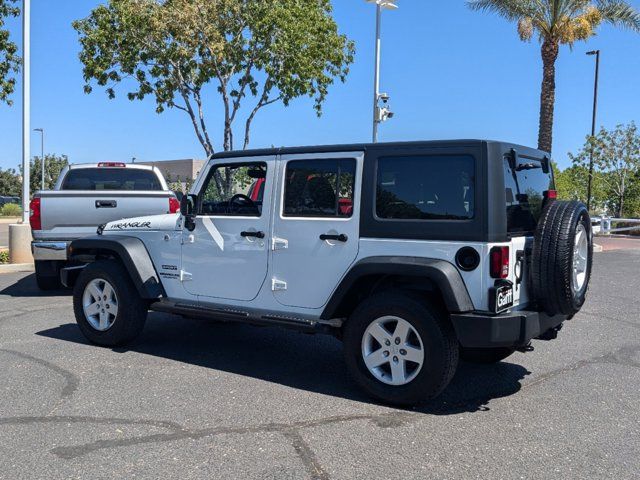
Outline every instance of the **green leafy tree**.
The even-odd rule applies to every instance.
[[[45,154],[45,190],[50,190],[54,188],[60,174],[63,169],[70,164],[66,155],[58,156],[54,154]],[[30,191],[34,192],[42,189],[42,166],[41,157],[37,156],[30,161]]]
[[[588,168],[591,150],[593,154],[594,171],[602,181],[602,185],[607,197],[607,205],[614,213],[616,217],[622,217],[628,212],[627,201],[640,194],[640,186],[637,182],[640,178],[640,137],[637,126],[633,122],[628,125],[619,125],[610,131],[604,128],[594,137],[588,136],[582,150],[575,155],[568,154],[576,167]]]
[[[556,86],[555,81],[556,72],[555,67],[561,45],[568,44],[571,48],[576,41],[584,41],[595,35],[599,26],[604,22],[620,27],[626,27],[640,32],[640,14],[628,2],[620,0],[469,0],[468,5],[475,10],[493,12],[510,21],[517,22],[519,36],[524,41],[529,41],[536,35],[541,43],[541,54],[543,66],[543,76],[541,89],[538,148],[551,153],[552,148],[553,126]]]
[[[14,74],[18,72],[20,64],[20,59],[17,55],[17,46],[10,38],[8,29],[5,28],[5,19],[9,17],[15,17],[19,15],[20,11],[15,5],[17,0],[0,0],[0,103],[13,104],[9,96],[14,92],[16,80]]]
[[[587,204],[587,197],[589,170],[587,165],[575,165],[575,164],[563,170],[555,167],[555,181],[559,199],[564,200],[577,200]],[[607,209],[607,197],[602,178],[601,172],[594,172],[592,186],[592,196],[591,203],[593,212],[601,212]]]
[[[171,176],[166,177],[166,181],[170,190],[177,193],[180,192],[183,194],[185,194],[189,192],[193,184],[193,180],[189,178],[182,180],[180,176],[175,179]]]
[[[0,168],[0,196],[21,196],[21,178],[17,172],[13,169],[8,169],[4,170]]]
[[[109,98],[115,98],[115,86],[124,80],[129,100],[141,100],[149,95],[155,97],[157,113],[161,113],[168,107],[184,111],[190,119],[196,135],[206,154],[210,155],[215,151],[205,116],[205,94],[210,87],[220,95],[224,116],[222,142],[224,150],[232,150],[234,146],[234,125],[244,112],[244,149],[249,145],[252,124],[258,112],[269,105],[280,102],[286,106],[295,98],[306,96],[313,98],[316,112],[319,116],[330,87],[337,77],[344,82],[354,57],[354,43],[339,33],[333,17],[330,0],[109,0],[106,5],[97,6],[88,17],[73,24],[80,37],[81,48],[80,59],[84,66],[85,92],[91,92],[93,83],[105,88]]]

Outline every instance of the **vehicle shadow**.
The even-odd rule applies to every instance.
[[[57,290],[45,291],[39,289],[36,282],[34,273],[33,273],[21,278],[13,284],[1,290],[0,291],[0,295],[5,295],[13,297],[26,297],[24,298],[39,297],[70,296],[73,290],[62,288]]]
[[[125,349],[112,349],[117,353],[132,351],[281,384],[294,388],[364,402],[373,402],[370,398],[363,394],[348,376],[342,354],[342,343],[335,338],[324,335],[307,335],[279,328],[260,327],[231,323],[223,323],[182,318],[174,315],[151,312],[140,341]],[[442,395],[434,401],[412,409],[427,414],[445,415],[489,410],[488,404],[493,399],[512,395],[520,390],[522,379],[531,372],[519,365],[505,362],[487,366],[461,363],[455,377]],[[76,324],[63,324],[58,327],[38,332],[38,335],[60,340],[83,344],[89,343],[81,333]]]

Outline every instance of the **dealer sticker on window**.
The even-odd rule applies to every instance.
[[[514,306],[514,295],[513,284],[508,284],[510,285],[505,285],[494,287],[490,290],[490,307],[495,313],[499,313],[508,309]]]

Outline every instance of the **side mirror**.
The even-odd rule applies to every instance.
[[[195,216],[197,199],[197,196],[192,194],[182,196],[180,203],[180,214],[186,217],[191,217]]]
[[[181,215],[185,217],[185,226],[189,231],[193,231],[195,228],[195,221],[194,221],[196,214],[197,196],[192,194],[188,194],[183,196],[180,203],[180,211]]]

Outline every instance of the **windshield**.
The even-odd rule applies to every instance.
[[[161,191],[162,187],[158,178],[154,172],[150,170],[104,167],[98,168],[82,168],[69,170],[61,186],[61,190],[81,190],[98,191],[102,190],[121,191]]]

